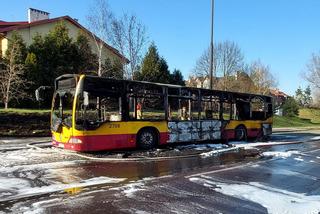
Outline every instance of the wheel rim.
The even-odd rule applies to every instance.
[[[143,132],[145,133],[142,133],[141,137],[140,140],[141,138],[141,143],[144,145],[152,145],[153,141],[153,137],[152,133],[147,132]]]
[[[237,132],[237,136],[236,136],[238,140],[243,140],[245,137],[245,133],[244,129],[240,128],[239,130],[238,128],[236,134]]]

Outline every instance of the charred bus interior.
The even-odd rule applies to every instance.
[[[118,80],[88,76],[79,82],[79,76],[73,75],[64,75],[56,80],[56,91],[54,95],[52,118],[53,130],[57,129],[55,125],[61,123],[69,127],[72,127],[72,116],[73,102],[76,101],[75,118],[75,124],[77,129],[82,130],[90,130],[98,128],[101,124],[111,121],[137,121],[142,120],[155,121],[180,121],[213,120],[227,121],[234,120],[265,120],[273,115],[272,103],[272,99],[268,96],[202,89],[163,84],[151,83],[134,81]],[[77,93],[76,88],[77,84],[80,84]]]

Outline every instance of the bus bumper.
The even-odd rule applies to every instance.
[[[263,134],[263,136],[270,136],[272,133],[272,125],[270,124],[262,124]]]

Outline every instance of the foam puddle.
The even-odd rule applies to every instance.
[[[271,157],[276,157],[287,158],[294,154],[299,154],[299,151],[294,150],[292,151],[287,151],[285,152],[277,151],[263,152],[262,155],[268,157],[273,156]]]
[[[56,184],[52,184],[47,186],[37,187],[31,187],[28,181],[23,182],[22,183],[23,179],[13,178],[7,178],[5,184],[0,186],[0,201],[5,201],[27,197],[37,195],[47,194],[66,190],[72,188],[82,188],[90,186],[106,184],[112,184],[121,182],[127,179],[123,178],[115,178],[100,176],[102,177],[96,177],[88,179],[73,183],[65,184],[60,183]]]
[[[269,213],[295,213],[299,214],[304,213],[319,213],[320,209],[320,195],[311,196],[299,193],[296,193],[272,187],[263,184],[258,182],[250,182],[247,184],[243,183],[239,184],[234,184],[218,182],[206,179],[204,175],[203,177],[196,177],[190,178],[190,181],[201,184],[204,186],[214,190],[214,191],[222,193],[222,194],[257,203],[261,205],[267,209]]]

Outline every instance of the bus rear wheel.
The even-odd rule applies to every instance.
[[[137,140],[137,144],[138,148],[143,149],[150,149],[154,148],[157,144],[157,135],[155,131],[151,129],[144,129],[139,132]]]
[[[245,127],[241,125],[242,126],[238,126],[235,130],[235,139],[239,141],[247,140],[247,131]]]

